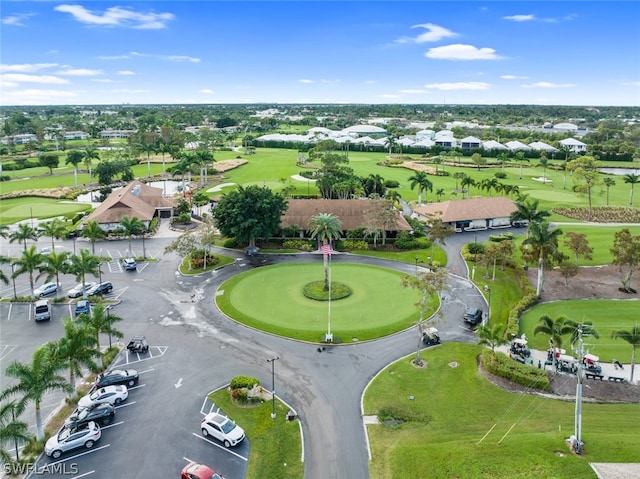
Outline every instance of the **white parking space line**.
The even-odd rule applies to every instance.
[[[136,403],[134,400],[133,402],[129,402],[122,404],[118,405],[120,406],[115,406],[115,409],[118,409],[129,406],[136,404]]]
[[[2,349],[0,352],[0,361],[4,360],[8,355],[16,349],[18,348],[18,345],[4,345],[3,344]]]
[[[202,404],[200,412],[201,414],[206,416],[208,414],[214,412],[218,413],[221,410],[214,404],[216,403],[211,402],[209,398],[205,397]],[[206,403],[210,403],[209,407]],[[208,407],[208,412],[207,410]]]
[[[193,433],[194,436],[203,440],[223,450],[224,450],[245,461],[249,461],[247,460],[249,459],[233,451],[232,450],[214,442],[196,433]]]
[[[88,450],[82,453],[72,456],[53,462],[49,463],[46,465],[38,469],[38,472],[42,473],[44,471],[49,467],[54,465],[63,463],[83,456],[89,454],[93,453],[106,448],[110,446],[110,443],[102,446]]]
[[[150,368],[145,370],[139,371],[138,370],[138,374],[143,374],[154,371],[156,369],[154,368]]]
[[[75,476],[71,479],[78,479],[89,475],[95,473],[95,470],[93,470],[86,473],[76,476]]]
[[[124,421],[118,421],[120,422],[113,423],[109,425],[103,426],[101,426],[101,430],[103,430],[111,428],[119,425],[124,424]]]
[[[145,384],[139,384],[137,385],[132,387],[128,387],[128,391],[130,391],[138,389],[147,385]]]
[[[165,346],[159,347],[150,347],[148,353],[149,357],[141,358],[140,353],[134,353],[127,351],[125,363],[121,363],[127,365],[145,361],[151,359],[162,356],[165,354],[168,347]],[[154,348],[161,354],[154,356],[152,352]]]

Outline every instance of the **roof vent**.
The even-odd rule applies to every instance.
[[[132,194],[136,196],[139,196],[140,192],[140,185],[135,185],[132,189]]]

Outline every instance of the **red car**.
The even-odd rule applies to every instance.
[[[192,462],[184,467],[181,474],[181,479],[225,479],[218,474],[212,469],[205,465]]]

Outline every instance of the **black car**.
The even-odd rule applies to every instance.
[[[84,408],[78,408],[69,416],[65,422],[65,425],[71,425],[75,427],[80,427],[93,421],[103,426],[111,424],[115,416],[115,410],[114,406],[108,403],[100,403]]]
[[[143,353],[148,353],[149,346],[145,336],[135,336],[128,342],[127,348],[130,352]]]
[[[128,387],[132,387],[138,382],[139,376],[137,370],[129,369],[123,370],[117,369],[119,370],[114,370],[103,373],[98,376],[94,385],[94,388],[100,388],[112,385],[125,385]]]
[[[463,318],[465,323],[469,324],[470,326],[474,326],[482,323],[483,313],[481,309],[477,308],[467,308]]]
[[[87,296],[102,295],[106,294],[112,291],[113,287],[112,283],[108,281],[107,282],[103,282],[96,285],[87,291]]]

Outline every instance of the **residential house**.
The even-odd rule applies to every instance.
[[[467,137],[460,140],[460,146],[462,150],[480,149],[482,146],[482,140],[472,136]]]
[[[565,147],[569,147],[570,151],[577,154],[586,152],[587,148],[586,144],[574,138],[567,138],[559,141],[560,144]]]
[[[507,227],[511,226],[510,215],[518,209],[513,201],[505,197],[481,197],[475,198],[446,201],[421,205],[414,208],[414,214],[420,219],[424,221],[440,217],[445,225],[454,228],[456,232],[491,229]]]

